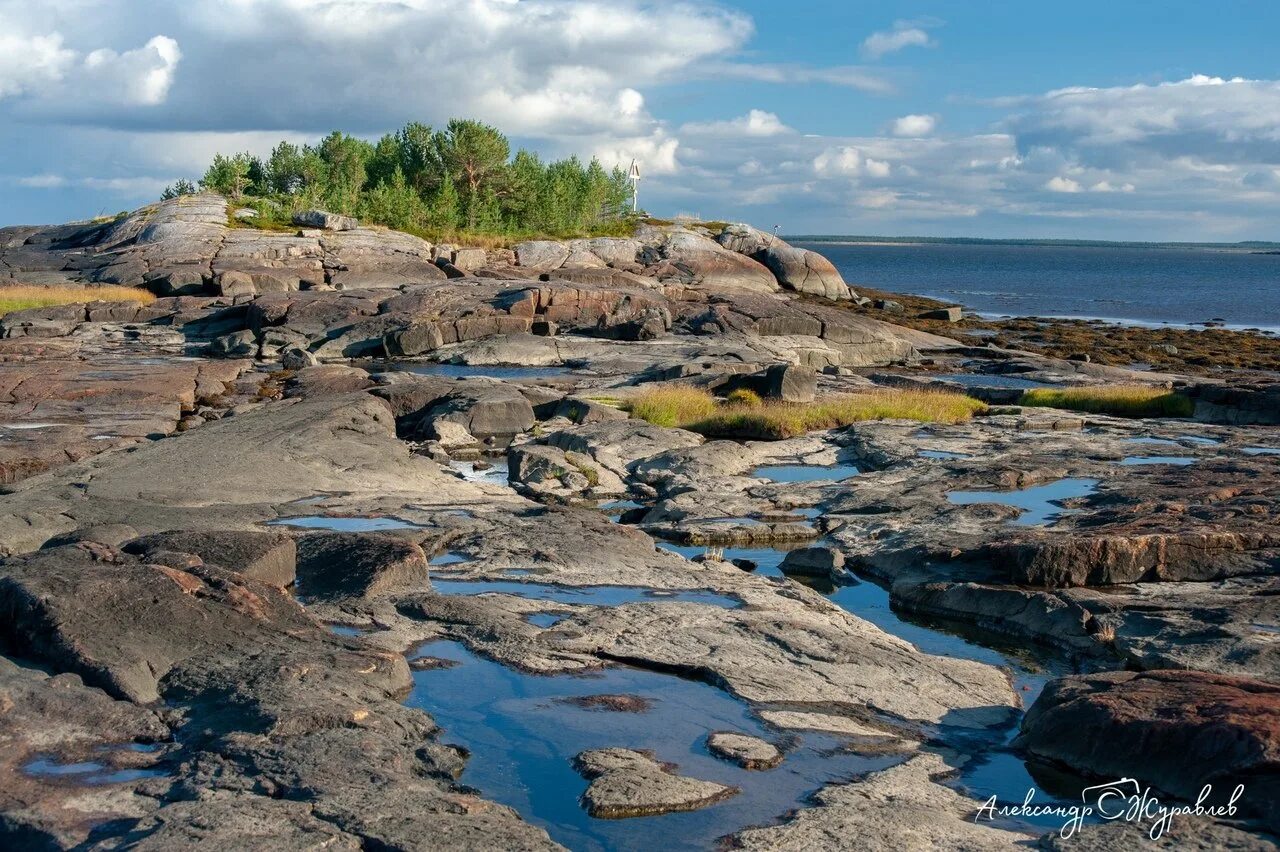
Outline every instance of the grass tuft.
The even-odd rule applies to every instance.
[[[1020,404],[1026,406],[1055,408],[1125,417],[1190,417],[1194,412],[1194,403],[1189,398],[1166,389],[1147,386],[1108,386],[1056,389],[1049,388],[1028,390],[1021,397]]]
[[[756,392],[746,388],[740,388],[729,393],[727,397],[727,402],[731,404],[738,404],[747,407],[756,407],[763,404],[763,400]]]
[[[705,390],[678,383],[653,387],[636,396],[630,403],[629,410],[633,416],[658,426],[676,427],[709,417],[715,410],[717,404],[713,395]]]
[[[22,285],[0,286],[0,316],[11,312],[34,308],[102,301],[136,302],[149,303],[155,300],[156,296],[145,289],[113,286],[93,287],[65,287]]]
[[[966,421],[986,407],[982,402],[961,394],[910,389],[880,389],[863,393],[828,396],[806,404],[794,404],[772,401],[755,404],[731,401],[720,403],[707,391],[682,385],[667,385],[644,391],[632,401],[630,409],[633,416],[661,426],[677,426],[714,438],[782,439],[868,420],[905,419],[922,422],[957,423]]]

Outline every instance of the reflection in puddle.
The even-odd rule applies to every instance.
[[[1157,456],[1131,456],[1123,459],[1118,463],[1122,466],[1168,465],[1184,466],[1192,464],[1197,460],[1193,457]]]
[[[395,518],[385,517],[342,517],[320,516],[303,516],[299,517],[281,518],[266,522],[270,525],[280,525],[300,528],[350,532],[366,532],[405,529],[420,529],[420,525],[415,524]]]
[[[1280,448],[1262,447],[1246,447],[1241,449],[1245,454],[1258,456],[1259,455],[1280,455]]]
[[[525,620],[531,624],[546,629],[552,627],[564,618],[566,614],[548,613],[533,613],[525,616]]]
[[[131,768],[113,769],[104,763],[96,761],[89,761],[73,763],[59,763],[50,755],[40,755],[23,766],[23,772],[31,776],[51,778],[61,778],[89,785],[102,785],[131,782],[147,778],[167,775],[166,771],[158,768]],[[154,750],[155,746],[147,748],[127,748],[131,751]]]
[[[848,464],[829,465],[831,466],[795,464],[760,465],[751,472],[751,476],[782,483],[832,480],[837,481],[846,479],[860,473],[856,466]]]
[[[460,553],[450,551],[431,558],[429,562],[429,566],[440,566],[451,565],[469,561],[469,557]]]
[[[1010,506],[1023,511],[1012,523],[1026,526],[1043,525],[1059,517],[1065,511],[1055,503],[1059,501],[1086,497],[1094,492],[1099,481],[1095,479],[1081,478],[1066,478],[1055,482],[1015,491],[954,491],[947,494],[948,500],[955,505],[969,505],[991,503]]]
[[[336,635],[348,637],[359,637],[363,635],[365,631],[360,628],[347,625],[331,624],[325,625],[330,631]]]
[[[655,603],[675,601],[706,604],[726,608],[738,608],[741,604],[736,599],[705,590],[687,590],[671,591],[632,586],[570,586],[508,581],[464,581],[433,578],[432,589],[440,594],[453,595],[474,595],[492,592],[513,595],[530,599],[595,606],[616,606],[632,603]]]
[[[1208,446],[1221,444],[1220,440],[1211,438],[1188,435],[1182,435],[1178,436],[1178,441],[1185,441]]]
[[[422,646],[417,653],[461,661],[461,666],[414,673],[415,687],[406,704],[426,710],[444,730],[441,740],[466,746],[472,752],[460,781],[479,789],[484,796],[515,808],[528,820],[547,829],[555,840],[574,850],[651,849],[660,835],[662,849],[711,849],[722,835],[781,817],[826,783],[897,764],[901,756],[865,756],[841,751],[839,738],[815,734],[801,736],[779,768],[764,772],[747,770],[711,756],[704,747],[708,733],[718,730],[738,731],[777,742],[780,736],[753,716],[745,705],[711,685],[665,674],[618,666],[587,676],[523,674],[474,655],[456,643],[439,640]],[[590,818],[577,801],[588,784],[573,768],[572,759],[583,750],[615,746],[654,750],[657,759],[677,764],[679,774],[739,787],[742,793],[700,811],[618,820]],[[563,699],[606,693],[639,697],[649,704],[644,712],[596,712],[589,703],[576,704]]]

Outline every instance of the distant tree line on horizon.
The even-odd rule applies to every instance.
[[[626,172],[617,167],[607,171],[595,158],[585,164],[576,157],[543,163],[537,154],[521,149],[511,156],[510,142],[495,128],[477,121],[454,119],[442,131],[414,121],[372,143],[335,130],[314,146],[280,142],[266,159],[247,153],[216,155],[198,185],[256,209],[262,222],[283,221],[296,209],[319,208],[408,232],[437,235],[454,233],[575,235],[619,232],[628,220],[630,190]],[[165,189],[164,199],[195,192],[197,187],[185,179]]]

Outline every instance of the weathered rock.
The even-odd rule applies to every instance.
[[[762,250],[758,256],[783,287],[794,291],[816,295],[835,300],[848,300],[852,295],[851,290],[833,264],[816,252],[783,244],[774,244]]]
[[[853,837],[859,849],[922,849],[1007,850],[1030,840],[1026,834],[974,820],[971,815],[980,804],[933,780],[953,771],[939,755],[930,753],[913,757],[902,764],[875,773],[857,783],[830,785],[814,795],[815,807],[803,809],[783,825],[749,829],[734,836],[733,843],[740,849],[774,852],[832,852],[848,848]]]
[[[204,561],[284,589],[294,582],[297,564],[297,549],[292,536],[278,532],[225,530],[214,531],[174,530],[136,538],[124,545],[124,551],[147,558],[156,551],[172,551],[194,554]]]
[[[421,547],[414,543],[387,535],[371,533],[321,532],[302,536],[297,543],[297,570],[299,591],[309,598],[375,598],[396,590],[409,591],[426,588],[429,584],[428,560]]]
[[[650,753],[621,748],[609,748],[583,752],[576,757],[575,766],[591,783],[582,798],[584,806],[592,817],[614,819],[695,810],[712,805],[738,793],[738,789],[711,782],[694,779],[674,774],[674,767],[657,762]]]
[[[451,420],[465,427],[469,433],[479,438],[494,436],[511,436],[528,430],[537,420],[532,407],[527,398],[509,385],[498,383],[468,383],[431,406],[424,415],[424,423],[442,420]]]
[[[1280,685],[1247,678],[1189,671],[1155,671],[1143,673],[1119,672],[1069,677],[1052,682],[1025,715],[1017,745],[1042,758],[1057,761],[1096,776],[1136,778],[1182,799],[1195,801],[1207,784],[1213,786],[1210,802],[1226,802],[1238,784],[1245,788],[1237,804],[1245,815],[1258,817],[1273,831],[1280,827]]]
[[[805,576],[817,577],[834,581],[843,577],[845,559],[840,551],[832,547],[818,546],[797,549],[789,551],[779,567],[784,573]]]
[[[720,758],[734,762],[747,769],[758,770],[770,769],[780,764],[784,756],[781,750],[771,743],[754,736],[728,731],[718,731],[710,734],[707,739],[707,746],[710,752]]]
[[[947,322],[958,322],[962,317],[962,308],[959,306],[950,306],[940,308],[927,310],[918,315],[920,319],[928,319],[941,320]]]
[[[337,231],[346,231],[353,230],[358,227],[358,222],[353,218],[339,215],[320,210],[307,210],[293,213],[292,220],[294,224],[306,227]]]

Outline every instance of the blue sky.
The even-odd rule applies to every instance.
[[[306,142],[335,127],[374,137],[411,119],[440,124],[452,115],[478,116],[550,157],[572,153],[643,164],[642,201],[656,215],[687,213],[781,225],[786,232],[1207,240],[1275,239],[1280,200],[1280,85],[1273,39],[1280,26],[1280,4],[1159,2],[690,3],[637,0],[192,0],[0,0],[0,224],[59,221],[137,207],[177,177],[197,177],[214,150],[265,152],[280,137]]]

